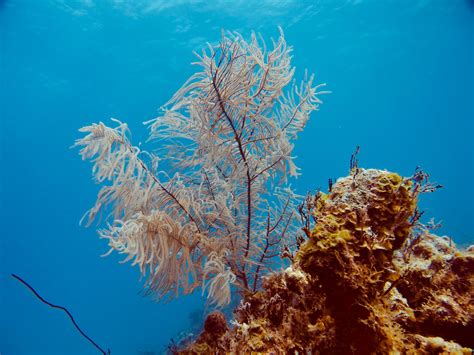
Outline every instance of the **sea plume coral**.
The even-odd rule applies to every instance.
[[[106,228],[99,231],[100,237],[108,239],[111,249],[127,255],[125,261],[132,260],[147,277],[147,290],[160,297],[192,292],[196,287],[203,286],[211,300],[220,306],[230,302],[230,284],[242,291],[256,289],[272,258],[278,255],[283,245],[290,244],[289,237],[295,236],[298,225],[294,194],[287,182],[287,177],[298,175],[292,156],[292,141],[305,126],[311,112],[318,108],[321,85],[313,86],[313,77],[306,75],[299,85],[292,83],[294,68],[290,64],[290,50],[281,32],[269,51],[263,41],[253,34],[249,43],[238,33],[223,33],[220,43],[205,50],[198,57],[199,72],[191,76],[164,107],[161,116],[146,123],[150,130],[150,140],[160,143],[155,153],[144,152],[131,144],[126,124],[116,121],[117,126],[112,128],[101,123],[81,128],[87,135],[76,142],[81,148],[81,156],[94,162],[93,172],[97,182],[104,184],[99,193],[96,204],[86,215],[91,222],[102,211],[109,211]],[[170,168],[165,173],[158,168],[158,160],[168,160]]]

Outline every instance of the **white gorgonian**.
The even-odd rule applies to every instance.
[[[97,181],[103,184],[94,207],[86,214],[90,222],[102,211],[111,212],[107,217],[107,227],[99,231],[100,236],[108,240],[110,249],[127,255],[125,261],[132,260],[147,277],[146,290],[160,297],[192,292],[197,286],[207,290],[209,300],[220,306],[230,303],[231,285],[241,291],[254,291],[259,287],[262,275],[270,270],[281,250],[298,232],[296,197],[287,182],[287,177],[298,175],[292,156],[293,141],[305,126],[312,111],[318,110],[322,85],[313,85],[313,76],[305,76],[298,86],[293,80],[294,69],[291,65],[290,51],[281,32],[270,50],[254,33],[248,43],[237,33],[224,33],[218,45],[211,45],[198,56],[199,71],[188,79],[162,110],[162,115],[146,123],[150,130],[150,140],[159,146],[153,153],[144,152],[130,142],[127,125],[116,120],[116,127],[109,127],[101,123],[81,128],[88,135],[76,141],[76,146],[82,147],[80,154],[94,163],[93,172]],[[158,161],[167,160],[170,169],[165,173],[158,168]]]

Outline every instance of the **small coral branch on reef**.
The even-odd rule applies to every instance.
[[[233,327],[227,330],[223,325],[216,331],[207,327],[195,342],[175,351],[185,354],[210,353],[331,354],[431,354],[436,353],[471,354],[474,347],[474,246],[464,250],[457,249],[450,239],[431,234],[431,225],[423,226],[417,217],[417,199],[420,193],[433,191],[438,185],[430,183],[427,176],[418,169],[413,177],[404,178],[394,173],[372,169],[362,169],[351,163],[351,175],[336,181],[327,195],[321,192],[306,200],[303,224],[308,229],[306,209],[308,205],[315,222],[306,240],[298,250],[291,266],[282,272],[277,272],[264,277],[262,290],[245,296],[234,313]]]
[[[230,302],[232,285],[244,293],[260,288],[262,274],[266,273],[285,245],[295,245],[289,238],[296,238],[299,229],[295,195],[288,184],[287,177],[299,175],[292,156],[293,141],[304,128],[312,111],[318,110],[322,85],[313,85],[313,76],[306,76],[298,86],[292,81],[294,70],[290,62],[290,51],[281,32],[271,49],[254,33],[248,43],[237,33],[224,33],[218,45],[211,45],[199,55],[196,64],[202,68],[189,79],[164,107],[161,116],[146,123],[150,130],[150,141],[160,143],[155,153],[144,152],[131,143],[127,125],[116,120],[117,125],[113,128],[100,123],[80,129],[87,135],[76,142],[81,148],[81,156],[94,162],[93,172],[97,182],[103,184],[94,207],[89,211],[87,217],[90,224],[102,210],[108,212],[106,228],[99,231],[100,236],[108,240],[110,249],[127,255],[125,261],[132,260],[147,277],[146,290],[160,297],[189,293],[200,286],[207,291],[210,301],[222,306]],[[167,160],[165,173],[158,167],[162,160]]]

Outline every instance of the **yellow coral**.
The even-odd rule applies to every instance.
[[[410,180],[393,173],[377,170],[365,170],[354,168],[351,175],[336,182],[329,194],[319,194],[312,213],[317,222],[308,239],[300,248],[291,266],[282,272],[271,274],[264,279],[262,291],[245,294],[245,299],[235,311],[237,321],[219,342],[221,351],[233,353],[350,353],[375,354],[424,354],[439,353],[470,354],[473,345],[474,321],[474,305],[471,298],[474,293],[474,247],[459,252],[449,238],[440,238],[427,233],[416,238],[417,243],[402,244],[416,239],[409,238],[412,231],[411,217],[415,211],[417,193]],[[405,255],[408,244],[411,257]]]

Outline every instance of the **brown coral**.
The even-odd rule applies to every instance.
[[[419,329],[420,334],[428,336],[439,336],[445,339],[452,340],[474,349],[474,252],[472,248],[465,251],[459,251],[448,237],[438,237],[425,233],[412,248],[409,262],[405,262],[401,254],[397,255],[395,261],[400,269],[402,277],[396,288],[401,292],[416,315],[416,321],[413,326]]]
[[[333,185],[330,193],[317,195],[314,211],[316,225],[308,239],[301,247],[289,269],[267,276],[260,291],[246,295],[235,312],[234,326],[219,337],[215,347],[208,344],[206,350],[216,352],[247,353],[384,353],[469,353],[474,346],[469,335],[473,334],[474,256],[472,251],[458,251],[449,239],[434,236],[426,231],[414,230],[418,189],[414,181],[389,172],[354,168],[350,176],[339,180]],[[191,353],[202,353],[203,345],[199,340],[185,351]],[[209,338],[209,330],[205,330],[199,339]]]

